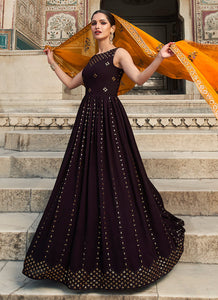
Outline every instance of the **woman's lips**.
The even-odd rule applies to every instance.
[[[101,31],[95,31],[96,36],[97,35],[101,34]]]

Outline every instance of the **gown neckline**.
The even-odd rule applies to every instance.
[[[113,50],[117,49],[117,47],[116,47],[114,48],[113,48],[107,51],[100,53],[96,53],[95,56],[102,55],[107,53]]]

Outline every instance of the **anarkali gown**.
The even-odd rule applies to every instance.
[[[27,276],[34,279],[49,279],[61,282],[71,289],[76,290],[120,290],[133,289],[145,287],[169,272],[178,261],[183,251],[184,237],[184,222],[170,213],[165,209],[160,195],[148,178],[126,113],[122,104],[117,95],[123,70],[114,66],[113,60],[117,47],[101,54],[94,55],[83,70],[83,79],[86,89],[86,93],[80,105],[72,132],[57,179],[49,200],[25,258],[23,273]]]

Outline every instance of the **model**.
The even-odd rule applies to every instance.
[[[55,61],[52,53],[49,49],[45,50],[50,64],[62,82],[68,87],[72,89],[82,85],[86,86],[86,93],[81,103],[63,161],[52,193],[25,259],[23,273],[27,276],[34,279],[49,279],[61,282],[73,290],[120,290],[133,289],[145,287],[169,272],[178,261],[183,251],[184,234],[183,221],[165,210],[160,194],[147,177],[133,134],[127,115],[117,95],[118,88],[124,71],[132,81],[140,85],[150,78],[164,59],[170,58],[173,54],[170,49],[171,43],[164,46],[153,61],[144,71],[140,72],[134,64],[132,58],[124,48],[115,48],[112,42],[114,33],[116,29],[113,15],[106,11],[101,10],[94,13],[91,20],[91,29],[94,37],[97,41],[99,50],[90,60],[85,68],[73,78],[64,73]]]

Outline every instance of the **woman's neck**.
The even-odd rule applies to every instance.
[[[107,52],[107,51],[112,49],[116,47],[115,46],[109,42],[103,41],[98,41],[98,54],[102,53]]]

